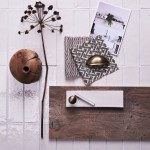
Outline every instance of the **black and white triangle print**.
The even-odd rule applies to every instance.
[[[72,56],[77,68],[79,72],[79,73],[83,79],[84,82],[87,86],[107,75],[112,73],[118,70],[119,69],[113,58],[113,57],[106,46],[106,45],[104,42],[104,41],[101,36],[97,36],[95,39],[91,39],[85,42],[80,46],[75,48],[70,49],[71,51]],[[105,68],[91,68],[87,67],[86,63],[89,58],[95,55],[101,55],[105,57],[109,60],[110,64],[109,67]]]

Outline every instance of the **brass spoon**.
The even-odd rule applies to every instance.
[[[86,66],[87,65],[89,67],[99,67],[103,68],[104,67],[108,67],[110,64],[107,58],[101,55],[95,55],[91,57],[87,60]]]

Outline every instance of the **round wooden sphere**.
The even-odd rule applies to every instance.
[[[39,80],[41,75],[42,67],[42,63],[37,53],[31,50],[26,49],[22,49],[18,51],[12,56],[12,57],[9,64],[10,70],[12,74],[15,79],[22,83],[27,84],[33,83]]]

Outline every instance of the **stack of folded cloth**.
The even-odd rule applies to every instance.
[[[97,80],[101,78],[118,70],[118,67],[114,60],[112,55],[111,54],[108,50],[104,41],[101,36],[97,36],[95,39],[91,37],[65,37],[65,75],[67,79],[73,79],[77,78],[81,76],[85,84],[86,85],[90,85]],[[103,56],[108,60],[110,65],[108,67],[96,68],[89,68],[86,64],[87,60],[92,56],[94,56],[95,55],[99,55]]]

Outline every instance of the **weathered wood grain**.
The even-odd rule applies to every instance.
[[[88,138],[106,140],[150,140],[150,87],[63,87],[55,86],[50,88],[50,100],[49,107],[50,105],[49,118],[49,138],[75,139],[84,139]],[[66,108],[65,103],[66,90],[124,90],[124,109],[108,108]]]

